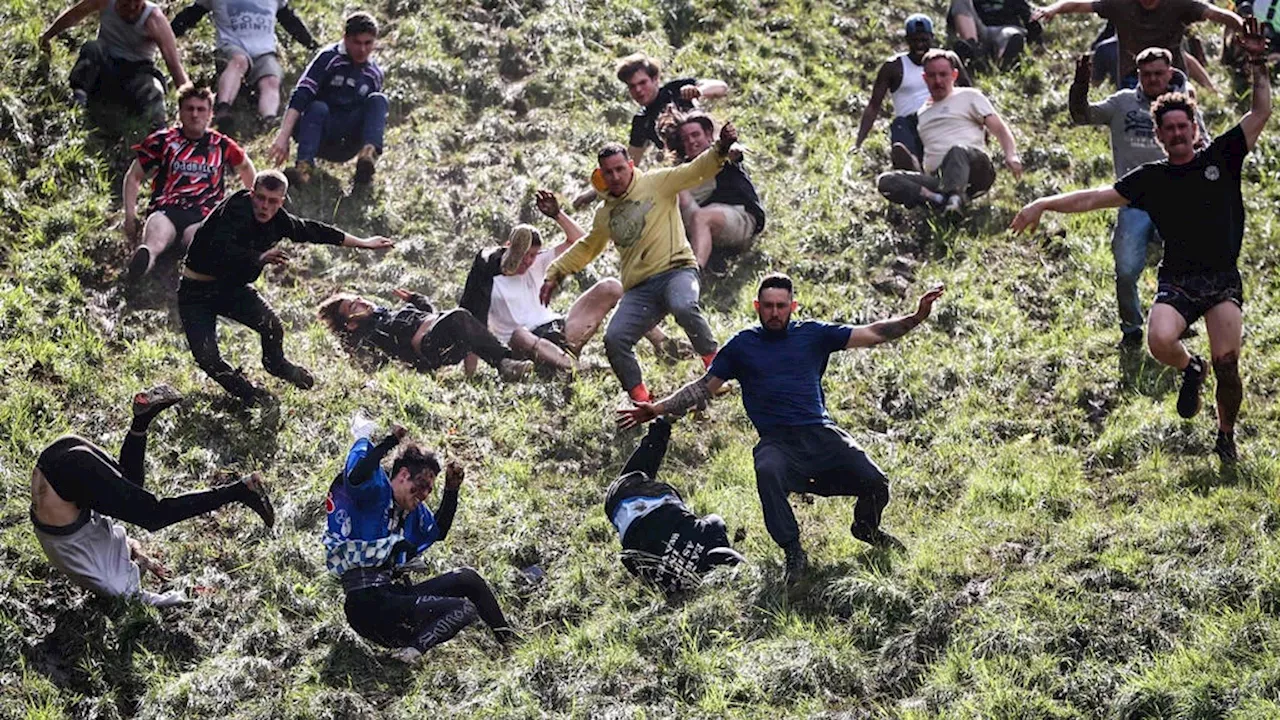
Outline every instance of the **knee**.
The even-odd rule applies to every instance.
[[[366,99],[366,107],[378,110],[385,114],[389,108],[389,99],[384,93],[371,93]]]
[[[891,172],[881,173],[877,178],[876,183],[878,192],[887,197],[892,193],[893,189],[895,173]]]
[[[468,589],[485,588],[487,584],[477,571],[473,568],[469,566],[464,566],[453,571],[456,582],[461,586]]]
[[[1212,359],[1212,363],[1216,377],[1220,380],[1231,380],[1238,381],[1239,377],[1238,368],[1239,350],[1231,350],[1224,353],[1214,355]]]
[[[327,103],[323,101],[317,100],[311,103],[303,114],[304,118],[319,120],[327,118],[330,113],[330,109]]]
[[[721,530],[726,530],[726,524],[722,517],[717,514],[711,514],[704,517],[703,520],[704,524],[710,528]]]
[[[270,75],[262,77],[258,81],[258,87],[260,92],[278,92],[280,87],[280,80],[279,76]]]
[[[615,305],[622,297],[624,290],[620,281],[615,278],[607,278],[598,282],[595,286],[595,290],[602,302],[607,302],[609,306]]]
[[[626,332],[613,324],[611,324],[606,330],[604,337],[604,343],[607,353],[612,355],[628,350],[633,344]]]
[[[249,61],[246,56],[237,53],[232,55],[228,60],[223,74],[233,74],[237,76],[242,76],[249,70]]]

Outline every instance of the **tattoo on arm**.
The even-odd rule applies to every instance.
[[[880,337],[881,342],[887,342],[902,337],[919,324],[914,315],[909,315],[873,323],[869,328]]]
[[[708,376],[705,375],[689,383],[661,402],[665,412],[674,415],[681,415],[689,410],[707,402],[710,398],[710,393],[708,389]]]

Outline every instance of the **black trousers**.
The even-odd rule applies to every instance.
[[[418,364],[421,369],[430,370],[459,363],[469,354],[475,354],[486,363],[496,368],[502,360],[510,357],[510,351],[488,330],[487,326],[464,308],[456,308],[441,315],[422,340]]]
[[[217,342],[217,317],[225,317],[245,325],[259,334],[261,341],[263,366],[270,373],[278,375],[288,366],[283,347],[283,326],[277,315],[256,290],[248,285],[226,285],[215,282],[199,282],[184,278],[180,283],[178,294],[179,316],[191,351],[198,365],[230,394],[243,398],[252,396],[254,389],[250,382],[222,358]]]
[[[422,651],[449,640],[479,617],[494,631],[508,629],[507,622],[490,587],[476,571],[470,568],[460,568],[412,586],[392,584],[360,589],[347,594],[344,608],[349,624],[361,636],[386,647],[398,648],[411,646]]]
[[[89,510],[154,531],[247,498],[249,491],[242,483],[161,499],[144,488],[144,462],[146,434],[130,432],[126,436],[118,462],[97,445],[79,436],[70,435],[59,438],[43,450],[36,465],[61,499],[74,503],[83,510]]]
[[[73,89],[84,91],[89,97],[101,97],[110,102],[122,103],[134,112],[144,115],[155,125],[162,125],[165,121],[165,91],[163,77],[151,61],[134,62],[124,61],[111,57],[100,41],[92,40],[83,44],[69,77],[69,83]]]

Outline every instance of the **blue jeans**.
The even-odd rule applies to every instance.
[[[896,117],[890,125],[890,143],[902,143],[919,161],[923,156],[923,144],[917,130],[917,117],[914,113],[908,116]]]
[[[302,114],[294,131],[294,137],[298,143],[297,160],[313,162],[317,157],[340,162],[352,159],[366,143],[374,145],[380,155],[382,151],[389,102],[386,96],[380,93],[373,93],[368,96],[363,104],[349,107],[331,107],[328,103],[318,100],[312,102]]]
[[[672,270],[655,275],[625,291],[617,308],[606,329],[604,341],[607,357],[614,372],[625,390],[629,391],[642,383],[642,372],[634,352],[634,345],[669,313],[685,331],[698,355],[706,355],[717,351],[717,344],[700,307],[700,285],[697,271],[690,267]]]
[[[1123,206],[1119,211],[1113,233],[1112,248],[1116,270],[1116,292],[1121,328],[1124,334],[1142,329],[1144,321],[1137,283],[1146,264],[1147,249],[1148,243],[1158,240],[1154,224],[1146,211]]]

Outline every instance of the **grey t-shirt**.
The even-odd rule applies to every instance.
[[[100,13],[100,22],[97,38],[110,57],[129,62],[144,62],[153,61],[158,49],[156,43],[147,34],[145,25],[152,12],[158,12],[158,6],[151,2],[145,2],[139,17],[132,23],[127,22],[117,13],[116,0],[109,0]]]
[[[1154,99],[1146,96],[1140,87],[1116,92],[1099,103],[1091,103],[1089,107],[1089,123],[1095,125],[1106,125],[1110,127],[1114,166],[1117,178],[1122,177],[1135,168],[1145,163],[1165,159],[1165,154],[1156,141],[1150,107]],[[1168,92],[1185,92],[1186,78],[1181,71],[1175,70]],[[1197,119],[1202,137],[1207,138],[1207,131],[1204,126],[1203,118],[1198,112]]]
[[[211,10],[217,33],[217,44],[218,48],[231,47],[239,48],[252,58],[277,51],[275,30],[276,14],[285,4],[285,0],[197,0],[197,4]]]
[[[184,603],[186,598],[179,590],[157,595],[141,588],[139,566],[132,560],[125,529],[95,511],[90,510],[83,525],[67,534],[59,534],[36,524],[33,531],[50,562],[78,585],[100,595],[133,597],[148,604],[164,607]]]

